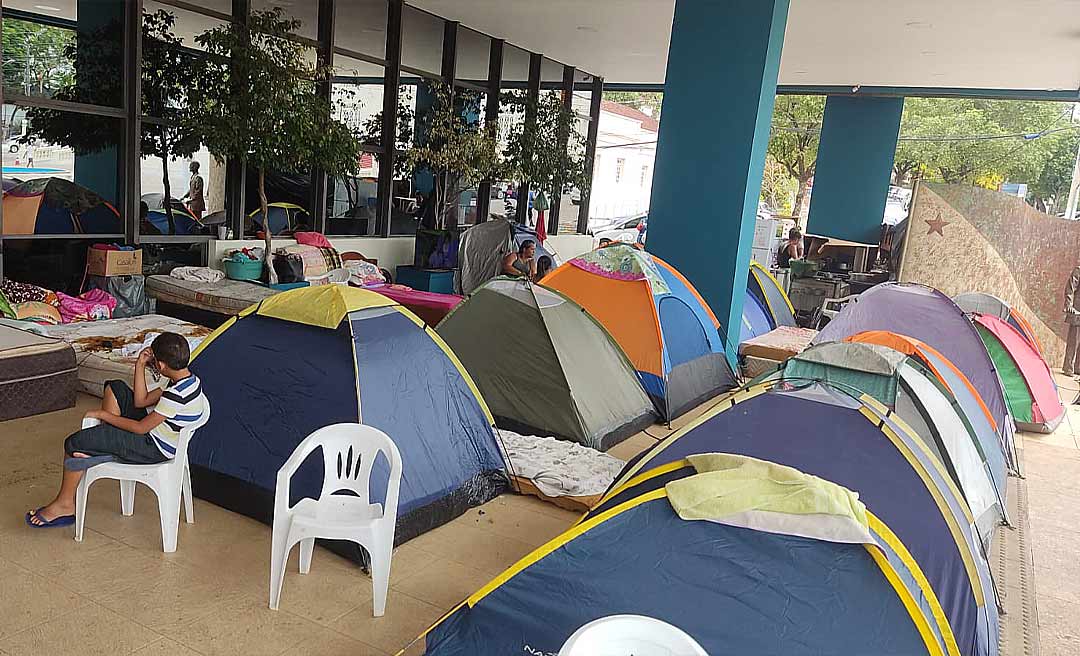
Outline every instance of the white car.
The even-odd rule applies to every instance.
[[[627,243],[635,243],[638,239],[640,233],[638,227],[647,217],[647,214],[640,214],[630,217],[625,217],[605,226],[600,226],[592,231],[593,236],[599,239],[610,239],[613,241],[621,241]]]

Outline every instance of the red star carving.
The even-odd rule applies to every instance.
[[[925,220],[929,227],[927,234],[928,235],[936,233],[943,237],[944,237],[943,228],[951,223],[940,218]]]

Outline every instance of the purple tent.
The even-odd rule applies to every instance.
[[[887,331],[921,340],[940,352],[967,376],[998,423],[999,430],[1008,437],[1008,428],[1012,425],[999,378],[993,363],[976,329],[966,315],[948,296],[930,287],[911,283],[885,283],[867,290],[845,307],[813,340],[814,344],[840,340],[861,332],[875,330]]]

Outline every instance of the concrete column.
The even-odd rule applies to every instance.
[[[696,286],[720,320],[729,360],[735,362],[757,207],[771,123],[780,58],[789,4],[788,0],[730,0],[726,2],[676,1],[669,51],[663,111],[658,140],[649,223],[648,249],[677,268]]]
[[[876,244],[879,239],[895,155],[904,102],[903,98],[881,97],[829,96],[826,102],[807,227],[809,233],[853,241]]]

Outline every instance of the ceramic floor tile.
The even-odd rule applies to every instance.
[[[372,594],[372,583],[370,578],[359,566],[349,563],[335,554],[322,549],[315,549],[309,574],[301,575],[298,570],[299,548],[294,548],[290,555],[283,584],[279,607],[284,610],[323,625],[329,625],[342,616],[370,601]],[[267,570],[263,583],[263,594],[268,600],[269,571]]]
[[[162,638],[134,652],[134,656],[201,656],[199,653],[175,641],[168,638]]]
[[[499,535],[492,532],[465,524],[452,523],[421,536],[410,543],[434,556],[443,558],[478,569],[492,575],[498,574],[515,562],[532,551],[536,545]]]
[[[458,522],[463,523],[507,537],[516,539],[533,544],[542,544],[563,532],[580,518],[579,514],[563,510],[531,496],[511,495],[504,495],[479,508],[470,509]],[[549,506],[561,511],[561,517],[544,511],[543,506]]]
[[[158,634],[96,604],[89,603],[49,621],[35,624],[32,628],[13,635],[0,641],[0,649],[11,656],[37,656],[41,654],[78,654],[82,656],[111,656],[131,653],[160,639]]]
[[[1080,652],[1080,603],[1065,601],[1049,595],[1041,595],[1038,601],[1038,607],[1041,656],[1074,656]]]
[[[4,639],[36,625],[49,621],[75,610],[87,602],[83,598],[9,561],[0,559],[0,639]]]
[[[485,585],[494,577],[490,574],[446,559],[438,559],[433,561],[423,575],[408,578],[400,583],[392,585],[391,592],[397,591],[439,607],[448,609],[453,607]]]
[[[136,585],[141,581],[153,581],[166,574],[166,569],[174,566],[167,555],[158,550],[139,549],[103,536],[87,536],[82,543],[65,557],[39,569],[40,575],[68,589],[80,594],[87,594],[120,586]]]
[[[328,630],[323,632],[319,636],[289,648],[283,652],[281,656],[389,656],[389,653],[359,641]]]
[[[378,618],[373,617],[371,603],[349,613],[335,622],[333,628],[342,633],[390,653],[394,653],[411,642],[443,615],[446,610],[399,592],[391,592],[388,596],[385,616]]]
[[[262,601],[249,600],[243,603],[228,603],[218,604],[212,613],[185,625],[176,627],[168,632],[170,637],[206,656],[231,656],[237,654],[248,656],[275,656],[294,646],[305,644],[321,635],[327,630],[310,621],[286,611],[273,611]]]

